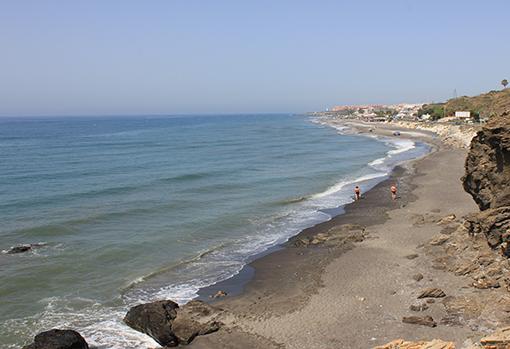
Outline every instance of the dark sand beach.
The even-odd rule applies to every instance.
[[[460,180],[467,150],[445,147],[429,134],[415,132],[407,137],[428,141],[434,148],[431,154],[396,168],[390,178],[363,195],[363,199],[346,206],[345,213],[329,221],[305,230],[279,249],[251,263],[237,280],[231,280],[202,292],[204,298],[221,289],[237,285],[237,294],[220,299],[214,303],[226,310],[225,322],[228,328],[207,336],[197,338],[192,344],[191,348],[369,348],[386,343],[395,338],[404,338],[410,340],[439,338],[454,341],[460,346],[468,338],[479,338],[482,333],[465,326],[439,325],[435,328],[403,323],[401,317],[413,315],[408,306],[416,302],[416,295],[425,287],[440,287],[448,294],[457,294],[466,288],[467,279],[434,268],[423,248],[442,228],[436,223],[441,217],[453,214],[460,217],[478,208],[462,187]],[[303,245],[300,240],[335,231],[346,238],[322,243]],[[427,314],[438,320],[447,315],[442,304],[430,304]],[[399,190],[399,200],[391,201],[389,189],[391,183],[397,183]],[[371,131],[375,134],[390,135],[394,129],[379,127]],[[417,281],[412,277],[421,273],[424,279]],[[365,230],[359,238],[359,226]]]

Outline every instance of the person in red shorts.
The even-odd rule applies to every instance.
[[[397,198],[397,189],[396,184],[393,184],[390,189],[392,198],[394,200],[398,199]]]

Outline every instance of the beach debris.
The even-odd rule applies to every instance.
[[[435,322],[431,316],[409,316],[407,317],[403,317],[402,320],[403,323],[414,324],[426,326],[431,327],[436,327],[437,323]]]
[[[472,286],[479,289],[483,289],[498,288],[500,287],[500,283],[497,280],[493,279],[481,279],[472,283]]]
[[[444,234],[440,234],[436,236],[430,241],[430,245],[436,246],[441,245],[449,239],[449,236]]]
[[[3,250],[2,253],[7,254],[15,254],[22,253],[30,251],[35,248],[44,246],[48,245],[44,242],[38,242],[40,243],[25,244],[21,244],[10,247],[8,250]]]
[[[409,310],[417,312],[427,310],[429,307],[427,303],[426,302],[422,302],[420,303],[415,303],[410,305]]]
[[[209,296],[212,298],[219,298],[227,296],[227,293],[224,291],[220,290],[215,293],[216,294]]]
[[[77,332],[72,330],[67,330],[53,329],[48,331],[42,332],[36,335],[32,344],[23,347],[23,349],[89,349],[88,345],[84,338]]]
[[[451,326],[462,326],[463,324],[462,318],[461,315],[457,314],[449,314],[441,318],[441,319],[439,323],[442,325]]]
[[[441,298],[446,296],[446,294],[439,288],[429,288],[422,290],[422,291],[418,296],[417,298],[419,299],[424,298]]]
[[[445,225],[454,222],[456,219],[456,215],[452,213],[440,219],[437,223],[439,225]]]
[[[411,254],[404,257],[410,260],[412,260],[420,256],[417,254]]]
[[[423,274],[419,273],[415,274],[411,277],[416,281],[418,282],[420,281],[424,278]]]
[[[176,303],[170,300],[165,300],[139,305],[131,308],[125,317],[124,322],[133,329],[146,334],[150,336],[163,346],[172,347],[181,344],[189,344],[196,336],[208,334],[216,331],[221,327],[222,323],[217,321],[221,310],[204,302],[196,300],[191,301],[181,307]]]
[[[480,341],[484,349],[506,349],[510,348],[510,327],[506,327],[504,328],[498,329],[493,333],[481,339]]]
[[[435,339],[431,341],[418,341],[416,342],[406,341],[402,339],[398,339],[393,341],[382,346],[378,346],[373,349],[455,349],[455,346],[453,342],[446,342],[441,340]]]

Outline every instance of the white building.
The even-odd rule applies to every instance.
[[[455,117],[459,119],[463,119],[466,120],[471,118],[470,112],[468,111],[456,111],[455,113]]]

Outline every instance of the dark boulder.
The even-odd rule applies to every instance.
[[[130,309],[124,319],[125,323],[132,328],[148,335],[154,339],[162,346],[176,346],[178,343],[177,339],[172,330],[172,321],[176,318],[177,314],[178,304],[169,300],[165,300],[139,305]]]
[[[24,244],[16,245],[11,247],[7,250],[2,252],[4,253],[11,254],[15,254],[27,252],[32,250],[35,248],[39,247],[46,246],[46,243],[42,242],[38,243],[28,244]]]
[[[84,339],[78,332],[71,330],[65,330],[53,329],[48,331],[37,334],[34,339],[34,343],[27,346],[23,347],[23,349],[88,349],[89,347],[87,343]]]
[[[136,306],[130,309],[124,320],[127,325],[154,338],[160,345],[169,347],[181,344],[189,344],[196,336],[208,334],[217,331],[222,324],[217,320],[222,311],[201,301],[191,301],[181,307],[171,301],[159,301]]]
[[[19,245],[11,247],[8,251],[7,249],[7,254],[14,254],[26,252],[31,250],[32,249],[31,245],[27,245]]]

